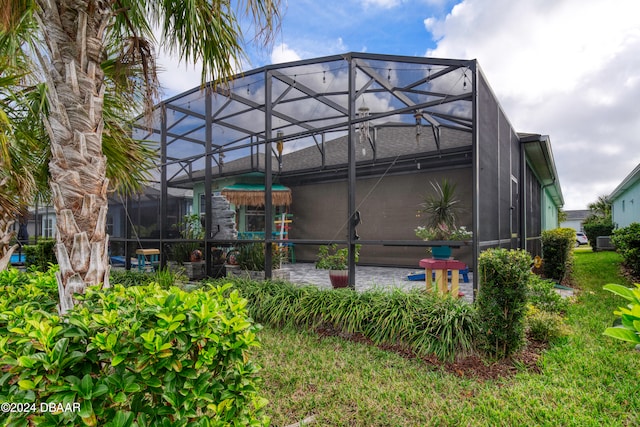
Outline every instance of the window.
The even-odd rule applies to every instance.
[[[245,213],[245,231],[249,232],[260,231],[265,231],[265,226],[264,216],[265,214],[264,207],[250,206],[246,206]]]
[[[55,233],[56,221],[55,216],[43,216],[42,221],[42,236],[46,238],[53,238],[55,237]]]

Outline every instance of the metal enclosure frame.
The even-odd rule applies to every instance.
[[[355,283],[355,244],[390,247],[420,247],[444,244],[413,239],[357,239],[359,217],[356,188],[360,179],[414,173],[418,170],[444,171],[465,168],[471,169],[471,215],[474,238],[466,242],[445,242],[456,246],[470,246],[475,272],[480,251],[489,247],[527,247],[527,241],[540,231],[527,226],[526,186],[535,176],[536,165],[529,164],[519,135],[512,128],[475,60],[460,60],[353,53],[267,66],[235,76],[228,83],[212,82],[166,100],[158,105],[151,120],[140,118],[134,127],[134,137],[157,143],[157,158],[151,186],[159,190],[159,234],[153,238],[140,238],[125,230],[125,236],[114,236],[111,241],[124,243],[125,251],[130,252],[132,244],[158,245],[173,244],[182,240],[168,231],[169,217],[180,216],[169,209],[170,189],[188,188],[195,181],[204,183],[205,212],[211,212],[212,183],[235,176],[259,173],[264,174],[266,277],[271,278],[271,246],[283,242],[273,235],[272,188],[275,176],[279,182],[302,185],[342,179],[347,185],[346,234],[343,238],[314,239],[306,238],[290,239],[289,243],[308,245],[338,243],[349,247],[349,283]],[[203,239],[207,272],[211,273],[210,251],[215,247],[244,241],[216,239],[210,216],[205,214]],[[518,200],[510,200],[512,179],[517,182]],[[334,150],[329,141],[346,141],[346,149]],[[299,149],[284,152],[278,150],[284,142]],[[405,140],[414,133],[416,145],[411,147]],[[473,286],[477,291],[477,275]]]

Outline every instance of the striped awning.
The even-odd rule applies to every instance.
[[[225,187],[221,190],[221,194],[231,203],[235,205],[256,206],[265,206],[265,187],[261,184],[234,184]],[[287,187],[275,183],[272,187],[272,202],[273,206],[290,206],[292,201],[291,190]]]

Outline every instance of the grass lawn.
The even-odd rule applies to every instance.
[[[596,253],[581,249],[575,252],[574,283],[580,290],[568,313],[567,322],[573,331],[569,337],[546,351],[539,361],[540,372],[532,372],[523,366],[515,376],[483,381],[450,373],[442,367],[411,359],[364,344],[345,340],[338,337],[320,337],[314,333],[264,328],[260,333],[262,348],[254,357],[262,366],[263,387],[262,393],[270,402],[266,410],[274,426],[286,426],[313,415],[317,426],[599,426],[640,426],[640,353],[634,350],[632,344],[613,340],[601,334],[614,319],[613,312],[625,300],[601,289],[605,283],[629,284],[619,274],[619,255],[609,252]]]

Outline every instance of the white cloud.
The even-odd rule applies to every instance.
[[[162,54],[157,57],[157,62],[159,69],[159,77],[162,83],[162,91],[165,96],[171,96],[191,89],[201,82],[201,74],[202,64],[195,65],[179,64],[177,59],[166,54]]]
[[[370,7],[374,7],[386,9],[390,9],[395,7],[401,4],[401,0],[363,0],[363,4],[365,8]]]
[[[292,49],[285,43],[280,44],[275,46],[271,54],[271,63],[275,64],[296,61],[302,59],[300,55]]]
[[[427,56],[469,59],[476,58],[517,131],[536,132],[550,135],[567,209],[582,209],[599,195],[609,193],[640,160],[640,111],[637,100],[640,96],[640,29],[638,22],[640,3],[636,0],[619,0],[614,5],[607,0],[525,0],[516,2],[508,0],[465,0],[458,4],[444,18],[430,17],[424,20],[425,27],[438,42],[436,48],[427,51]]]

